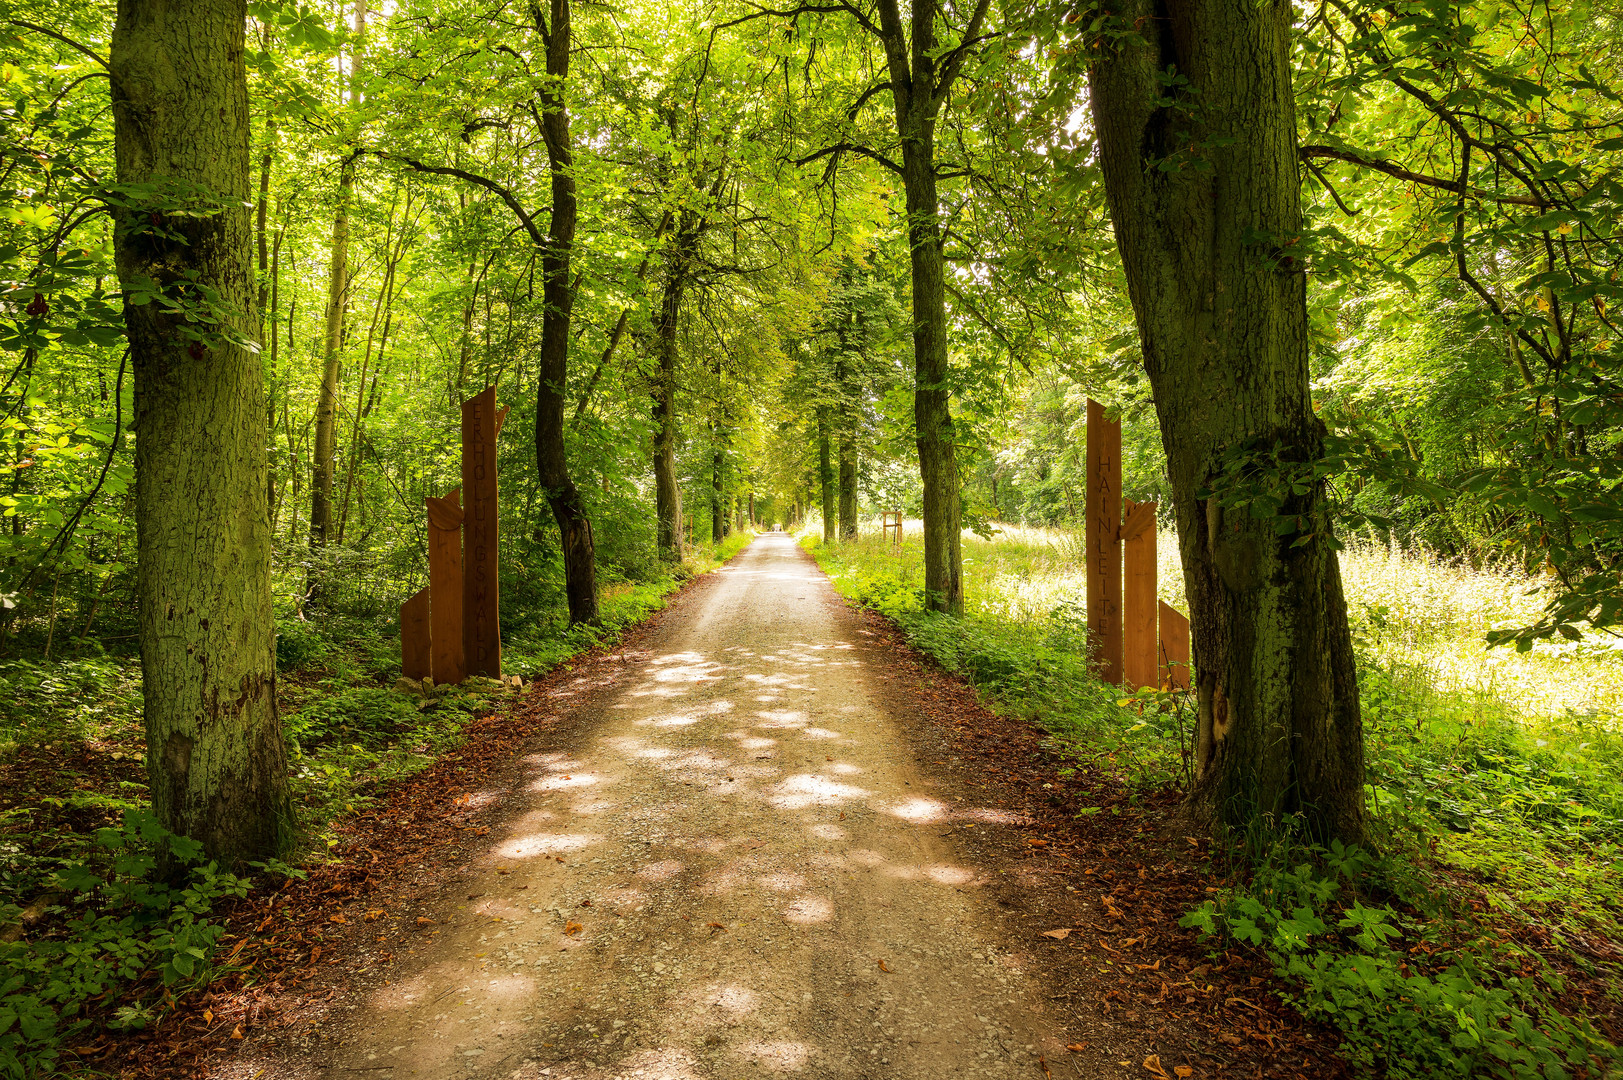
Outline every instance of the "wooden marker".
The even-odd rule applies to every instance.
[[[1188,618],[1165,603],[1159,603],[1161,649],[1160,682],[1161,688],[1188,691],[1190,687],[1190,631]]]
[[[1123,681],[1122,662],[1123,654],[1121,530],[1121,424],[1106,419],[1103,406],[1090,399],[1087,404],[1087,426],[1086,435],[1087,481],[1085,536],[1086,548],[1087,616],[1091,662],[1105,682],[1120,686]]]
[[[460,489],[454,489],[444,498],[429,497],[425,500],[429,525],[429,566],[432,631],[432,676],[436,684],[459,683],[466,677],[464,630],[464,583],[462,538],[463,512],[460,506]]]
[[[1124,500],[1125,513],[1122,530],[1124,549],[1123,623],[1124,627],[1123,671],[1126,689],[1131,690],[1159,685],[1157,666],[1157,566],[1156,503]]]
[[[405,678],[419,681],[431,674],[431,659],[430,590],[425,586],[399,607],[402,649],[402,673]]]

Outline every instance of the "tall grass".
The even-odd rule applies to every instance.
[[[1379,852],[1303,850],[1286,832],[1270,841],[1250,880],[1235,881],[1185,921],[1206,933],[1263,950],[1293,988],[1297,1007],[1342,1029],[1350,1061],[1395,1076],[1570,1075],[1564,1066],[1614,1052],[1580,1020],[1570,1022],[1549,1004],[1564,978],[1521,943],[1533,940],[1623,991],[1608,943],[1623,939],[1623,653],[1608,639],[1535,647],[1529,654],[1484,648],[1485,631],[1529,621],[1543,605],[1542,583],[1455,564],[1428,554],[1353,543],[1341,559],[1359,666],[1372,837]],[[876,520],[857,541],[824,546],[818,532],[801,535],[841,593],[894,617],[917,647],[974,681],[995,707],[1028,718],[1050,732],[1052,747],[1142,788],[1189,782],[1191,706],[1143,707],[1098,680],[1086,665],[1085,582],[1080,537],[1066,531],[1007,527],[990,539],[964,535],[965,615],[958,620],[924,613],[919,523],[911,522],[899,551],[880,538]],[[1159,533],[1160,598],[1186,611],[1175,537]],[[1281,874],[1314,898],[1284,905]],[[1374,906],[1366,877],[1393,903]]]

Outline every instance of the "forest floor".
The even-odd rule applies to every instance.
[[[1134,1077],[1342,1075],[1331,1035],[1306,1026],[1263,985],[1272,979],[1237,955],[1214,957],[1176,922],[1208,890],[1199,843],[1178,834],[1164,808],[1130,806],[1119,783],[1062,768],[1029,725],[985,710],[969,687],[912,653],[887,620],[847,606],[790,536],[766,534],[719,572],[703,577],[619,646],[556,673],[474,729],[464,749],[401,785],[346,829],[334,864],[235,915],[233,921],[264,959],[196,1001],[131,1063],[130,1074],[173,1075],[177,1065],[230,1080],[382,1077],[730,1080],[759,1077]]]

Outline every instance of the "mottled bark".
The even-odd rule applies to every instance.
[[[835,542],[837,522],[835,507],[836,496],[834,471],[831,461],[831,443],[829,427],[829,409],[825,406],[819,406],[817,413],[818,449],[818,476],[824,543],[831,544]]]
[[[1249,444],[1281,447],[1288,458],[1302,463],[1320,456],[1323,433],[1309,395],[1308,336],[1303,267],[1290,254],[1302,227],[1289,61],[1292,7],[1283,0],[1128,0],[1115,14],[1123,27],[1142,27],[1147,38],[1114,45],[1092,66],[1091,95],[1106,189],[1162,429],[1191,614],[1198,697],[1198,770],[1190,807],[1212,823],[1243,828],[1257,820],[1300,814],[1315,837],[1354,839],[1362,834],[1363,741],[1352,647],[1324,492],[1318,484],[1287,502],[1279,514],[1302,520],[1303,530],[1277,536],[1272,519],[1253,519],[1243,507],[1229,511],[1199,493],[1222,486],[1222,451]],[[1169,87],[1162,74],[1173,69],[1188,83]]]
[[[655,484],[658,553],[661,559],[671,562],[681,561],[683,540],[679,516],[680,510],[675,458],[676,426],[675,402],[678,322],[685,283],[685,274],[680,275],[673,269],[663,288],[655,328],[657,364],[652,391],[654,428],[652,460]]]
[[[857,456],[854,436],[848,431],[842,434],[839,443],[839,534],[842,541],[856,540],[858,533],[856,480],[857,476]]]
[[[565,88],[568,75],[571,33],[570,0],[551,0],[550,23],[544,30],[549,80],[542,95],[543,132],[550,162],[552,203],[549,233],[542,258],[544,304],[535,436],[539,478],[559,529],[565,572],[565,591],[572,624],[595,623],[599,617],[595,572],[595,549],[591,525],[581,493],[569,474],[564,433],[564,411],[575,287],[569,276],[578,212]]]
[[[116,255],[120,281],[134,296],[154,287],[198,302],[200,285],[217,295],[213,322],[184,322],[159,303],[126,304],[125,316],[135,377],[137,576],[148,772],[153,809],[166,828],[199,839],[209,856],[231,863],[274,855],[288,846],[293,828],[284,743],[277,710],[270,584],[271,540],[267,512],[266,408],[261,360],[243,345],[258,336],[249,200],[249,114],[244,63],[245,0],[120,0],[111,45],[116,172],[120,185],[146,185],[118,216]],[[215,214],[169,216],[199,190],[208,192]]]

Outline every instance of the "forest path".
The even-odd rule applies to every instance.
[[[536,753],[506,799],[513,810],[469,869],[469,903],[349,1012],[340,1032],[327,1028],[324,1077],[735,1080],[760,1077],[861,1078],[1042,1077],[1049,1068],[1074,1076],[1038,979],[1027,973],[983,884],[988,878],[944,831],[949,822],[998,822],[1009,815],[968,801],[920,769],[879,684],[883,653],[863,645],[859,621],[788,534],[759,537],[647,637],[625,677],[579,706],[571,752]]]

